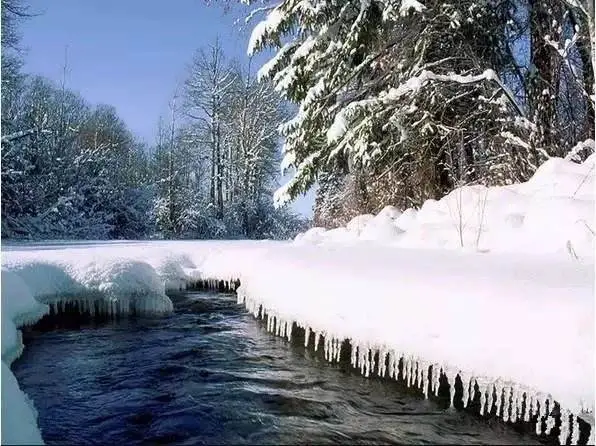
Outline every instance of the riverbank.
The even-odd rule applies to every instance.
[[[379,357],[385,358],[386,370],[381,365],[381,374],[390,374],[404,364],[406,382],[430,383],[424,394],[434,391],[432,383],[444,376],[450,386],[460,380],[472,399],[475,385],[487,401],[499,394],[509,409],[497,412],[505,421],[537,416],[544,419],[546,432],[557,416],[553,401],[557,401],[564,412],[574,415],[563,432],[572,441],[579,441],[576,416],[585,416],[593,410],[593,287],[594,273],[592,264],[564,262],[559,257],[504,255],[428,250],[402,250],[369,245],[347,246],[299,246],[274,242],[153,242],[37,250],[16,249],[4,251],[2,278],[11,277],[21,287],[2,287],[3,311],[12,301],[30,303],[2,313],[4,327],[39,309],[39,303],[53,305],[58,312],[66,302],[78,302],[81,308],[96,308],[89,303],[103,302],[102,310],[109,313],[168,312],[172,307],[164,291],[194,286],[202,280],[240,281],[239,298],[253,314],[267,315],[270,330],[290,338],[292,327],[301,327],[310,334],[308,342],[318,344],[323,337],[326,342],[321,345],[329,359],[337,360],[341,343],[347,338],[354,347],[350,360],[366,375],[379,372]],[[13,337],[17,345],[5,344],[3,335],[3,363],[10,351],[18,351],[18,335]],[[529,396],[530,404],[524,402],[523,393]],[[25,292],[31,299],[22,300]]]

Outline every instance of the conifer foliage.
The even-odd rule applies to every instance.
[[[276,203],[284,203],[319,182],[318,215],[341,202],[359,203],[353,213],[371,212],[391,203],[401,207],[420,205],[425,199],[441,197],[457,185],[474,183],[503,184],[526,180],[548,156],[561,155],[580,140],[593,137],[593,101],[591,89],[594,67],[582,48],[590,44],[588,15],[582,13],[581,6],[557,0],[536,1],[506,0],[419,1],[415,0],[285,0],[263,7],[264,19],[254,26],[248,49],[249,53],[273,47],[276,54],[259,70],[260,77],[270,79],[285,98],[299,105],[297,113],[279,128],[285,140],[282,168],[293,168],[293,178],[276,192]],[[326,185],[340,182],[345,186],[341,194]]]

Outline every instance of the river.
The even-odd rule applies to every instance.
[[[344,364],[328,364],[320,356],[296,343],[290,343],[269,333],[229,295],[198,292],[189,292],[172,297],[176,311],[167,317],[130,319],[73,326],[38,327],[25,333],[26,352],[13,365],[14,372],[23,390],[32,398],[39,413],[39,424],[46,444],[294,444],[298,443],[403,444],[537,444],[535,437],[517,432],[500,422],[484,420],[469,413],[445,408],[409,391],[397,382],[360,376]]]

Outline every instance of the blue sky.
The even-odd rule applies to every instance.
[[[90,0],[25,0],[33,13],[40,14],[21,23],[22,45],[25,50],[25,71],[45,76],[58,82],[62,80],[66,52],[67,68],[66,87],[78,92],[91,103],[103,103],[115,106],[119,114],[137,136],[150,143],[154,141],[159,116],[167,113],[167,105],[177,86],[184,81],[188,66],[196,49],[212,44],[218,36],[228,57],[246,62],[246,44],[251,29],[240,29],[243,22],[235,23],[236,19],[242,16],[242,10],[226,13],[213,0],[210,5],[204,0]],[[313,198],[311,193],[306,198],[298,199],[293,206],[299,212],[310,216]],[[253,60],[253,67],[258,67],[266,58],[262,56]]]

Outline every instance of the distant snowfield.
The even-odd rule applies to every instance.
[[[322,335],[327,359],[338,360],[340,342],[348,338],[353,346],[351,362],[365,374],[393,376],[400,358],[405,362],[407,381],[426,394],[436,390],[440,369],[452,385],[459,374],[466,394],[478,383],[485,402],[492,406],[493,391],[511,401],[511,415],[505,410],[505,421],[538,412],[545,417],[545,400],[557,401],[565,412],[592,420],[594,405],[594,155],[581,165],[555,158],[542,165],[530,182],[501,188],[465,187],[438,201],[430,200],[419,210],[386,208],[377,216],[359,216],[346,227],[328,231],[315,227],[292,242],[248,241],[210,242],[63,242],[2,245],[2,443],[41,443],[34,407],[19,387],[8,366],[24,349],[18,327],[38,320],[53,306],[76,302],[82,310],[145,314],[170,312],[173,305],[165,293],[206,279],[241,280],[237,298],[250,312],[268,314],[268,329],[289,339],[294,324],[307,330],[309,345],[317,345]],[[563,424],[561,437],[577,443],[577,421]],[[530,410],[522,413],[522,393],[528,394]],[[376,352],[384,359],[380,366],[371,360]],[[432,386],[427,387],[429,369]]]

